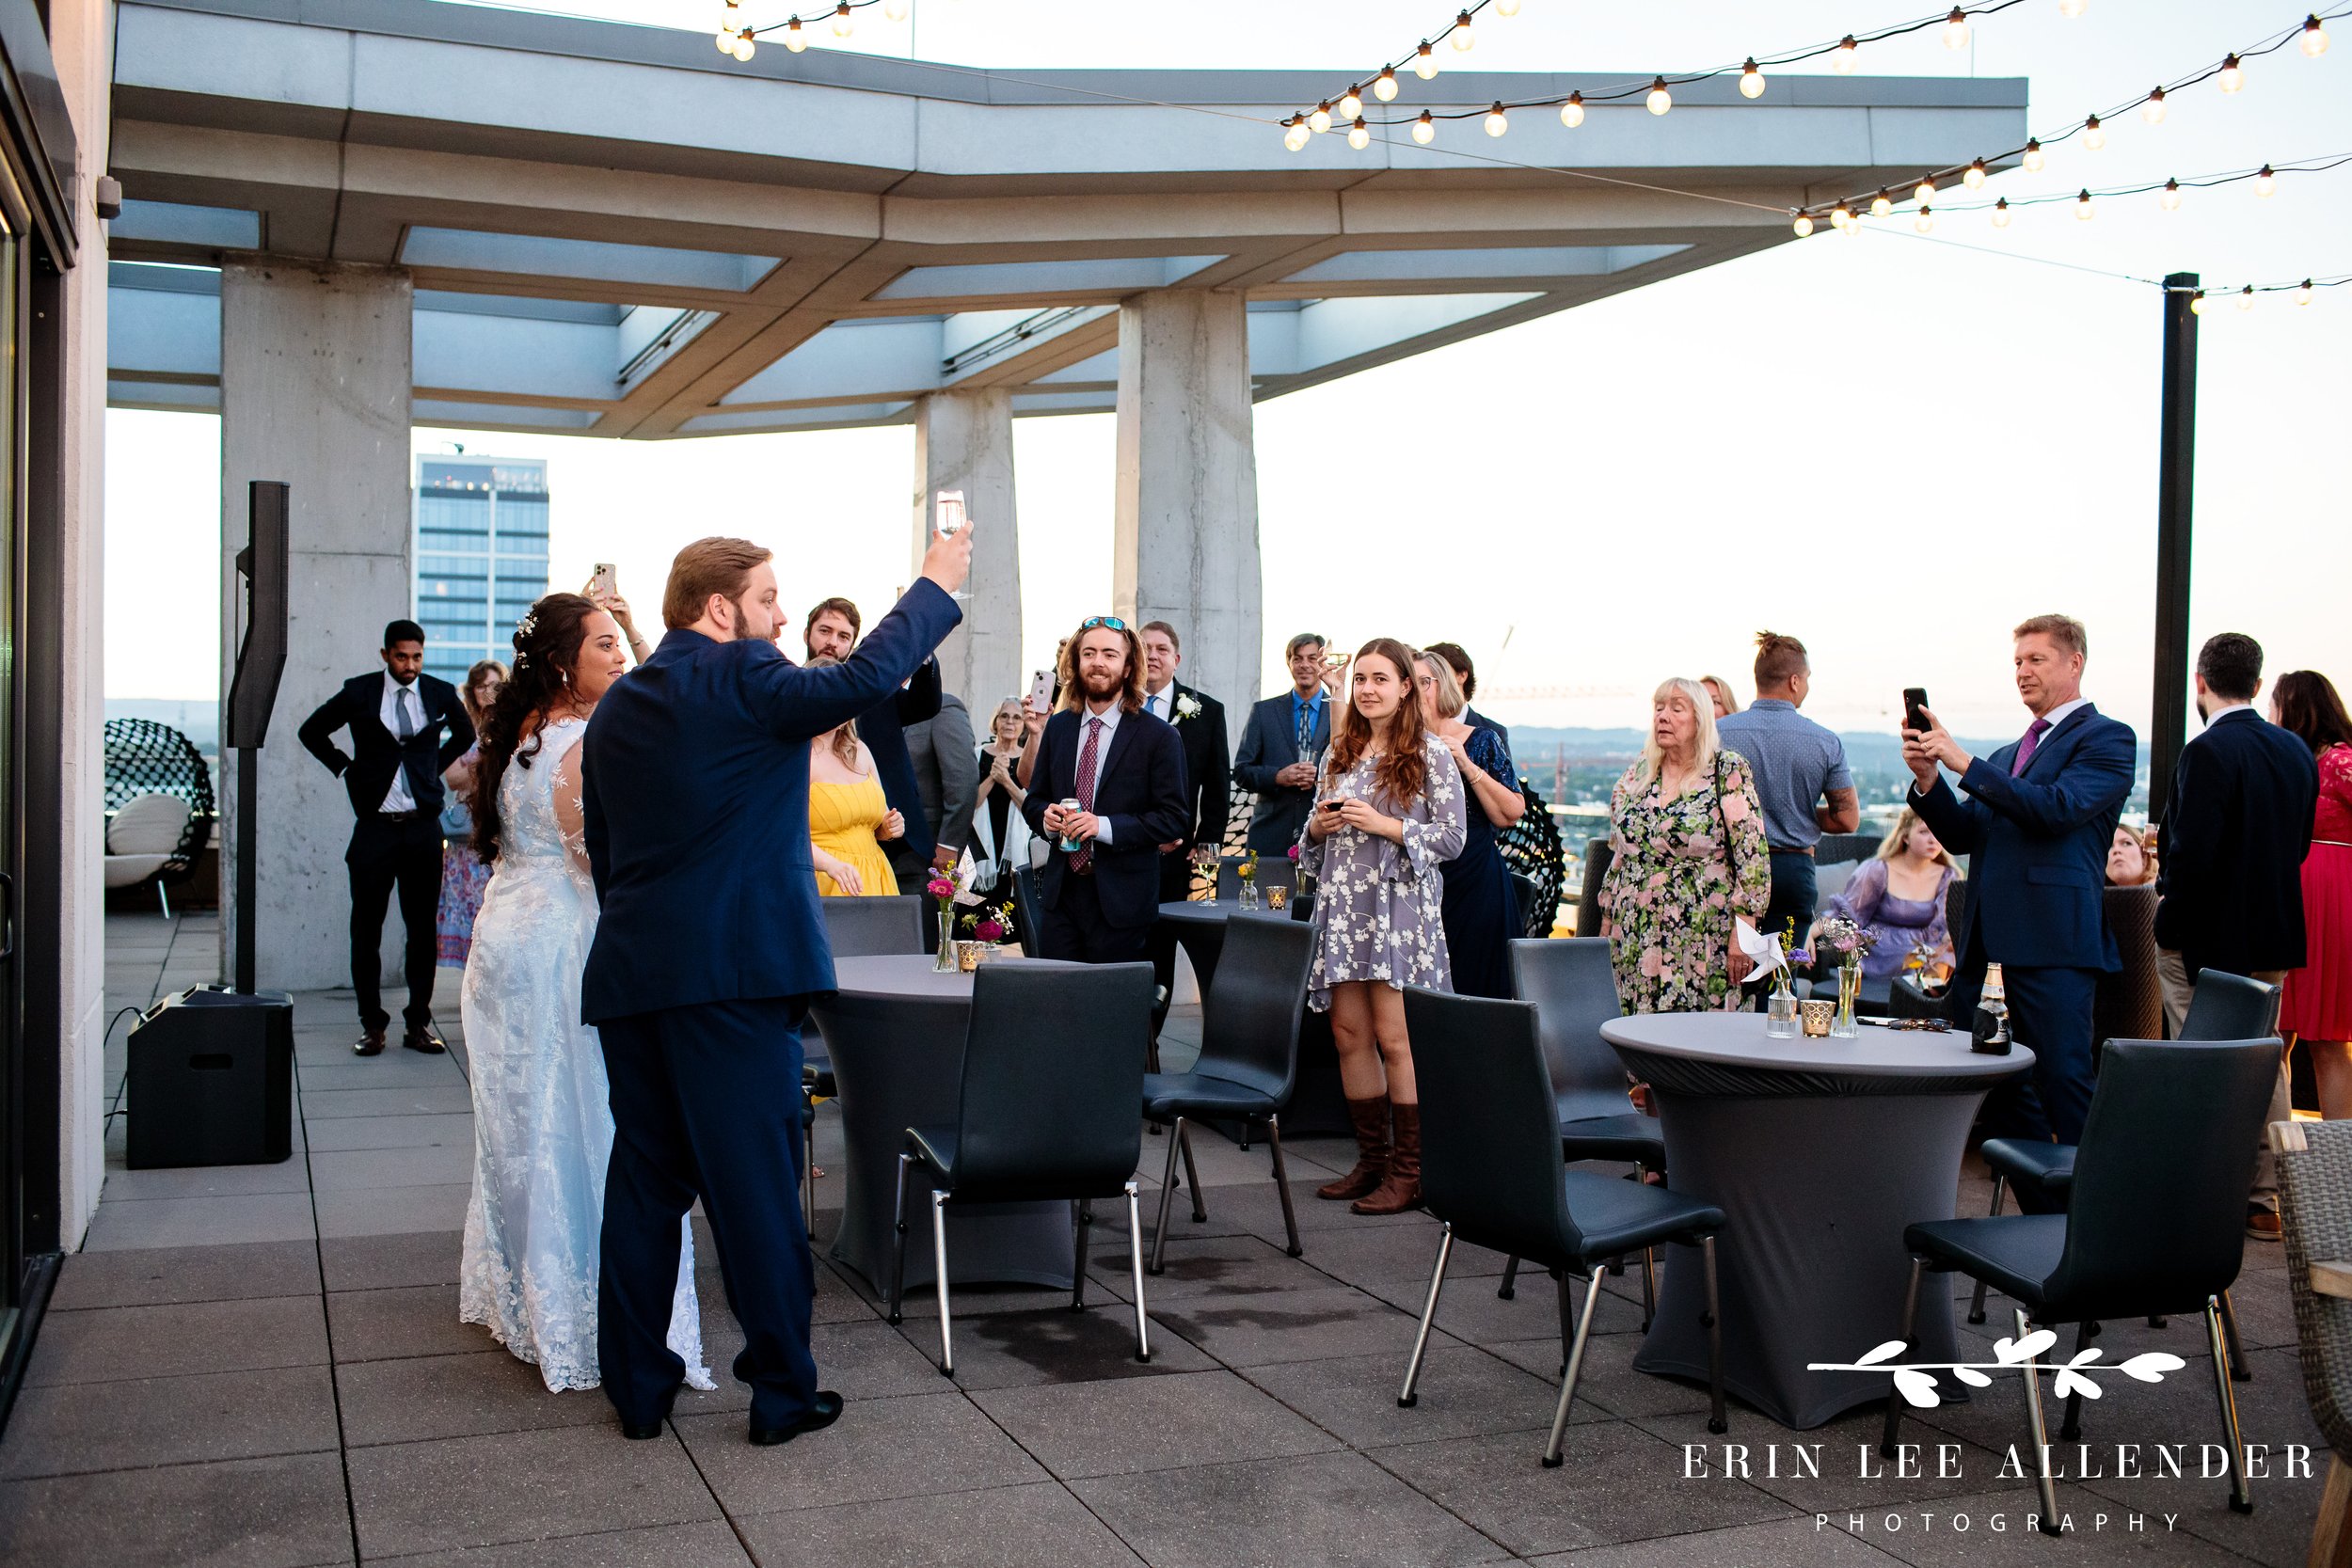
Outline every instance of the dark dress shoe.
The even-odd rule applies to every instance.
[[[365,1057],[380,1054],[386,1047],[386,1035],[382,1029],[370,1029],[351,1047],[355,1054]]]
[[[644,1441],[657,1439],[663,1435],[663,1423],[658,1420],[649,1424],[638,1425],[623,1421],[621,1429],[623,1436],[629,1441]]]
[[[444,1053],[448,1048],[433,1025],[429,1022],[424,1025],[408,1027],[404,1036],[404,1044],[406,1049],[425,1053]]]
[[[824,1390],[818,1393],[810,1409],[793,1422],[775,1428],[752,1427],[749,1431],[749,1441],[757,1446],[771,1446],[787,1442],[801,1435],[821,1430],[836,1421],[843,1410],[843,1398],[835,1391]]]

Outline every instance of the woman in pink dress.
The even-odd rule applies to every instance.
[[[2312,845],[2301,871],[2306,924],[2306,964],[2286,975],[2280,1028],[2297,1040],[2312,1061],[2323,1117],[2333,1120],[2352,1117],[2352,720],[2333,685],[2319,673],[2296,670],[2280,677],[2273,689],[2270,717],[2312,748],[2321,782]]]

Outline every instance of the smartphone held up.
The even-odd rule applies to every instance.
[[[1904,718],[1904,728],[1915,733],[1923,733],[1931,727],[1928,713],[1928,695],[1924,688],[1908,688],[1903,689]]]

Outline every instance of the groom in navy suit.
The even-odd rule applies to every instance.
[[[1904,730],[1903,755],[1917,780],[1908,801],[1948,848],[1974,856],[1947,1013],[1964,1027],[1979,1001],[1988,961],[2001,963],[2012,1036],[2036,1054],[2031,1085],[1998,1092],[1987,1115],[2012,1134],[2079,1143],[2092,1091],[2093,1006],[2098,976],[2121,969],[2119,950],[2104,916],[2105,861],[2137,768],[2137,738],[2131,727],[2098,713],[2080,692],[2088,640],[2079,621],[2042,614],[2016,627],[2013,658],[2016,687],[2033,720],[2025,736],[1984,760],[1970,757],[1929,710],[1927,731]],[[1959,774],[1964,803],[1939,772],[1939,765]]]
[[[799,1198],[802,1056],[799,1031],[811,994],[833,989],[834,974],[814,882],[808,822],[808,741],[893,694],[962,617],[950,596],[969,572],[971,529],[932,544],[920,579],[845,664],[816,670],[796,667],[774,648],[776,584],[768,551],[738,539],[705,538],[678,553],[663,599],[668,633],[652,657],[606,693],[582,742],[585,839],[602,911],[583,978],[582,1021],[599,1028],[615,1125],[601,1236],[598,1346],[603,1386],[629,1438],[658,1438],[685,1369],[666,1342],[679,1264],[679,1221],[699,1196],[714,1231],[728,1298],[747,1337],[733,1371],[753,1388],[749,1423],[754,1444],[780,1443],[836,1419],[841,1397],[818,1388],[809,1340],[814,1279]]]

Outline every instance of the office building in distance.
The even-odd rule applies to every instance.
[[[544,461],[457,454],[416,458],[414,502],[415,617],[426,633],[426,671],[459,685],[473,663],[485,657],[512,663],[512,630],[548,586],[548,493]]]

